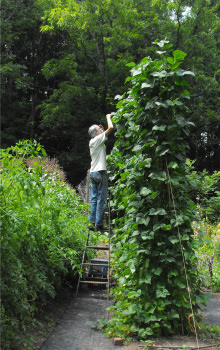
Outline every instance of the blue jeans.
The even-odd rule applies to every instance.
[[[104,214],[107,199],[108,179],[107,173],[106,169],[101,171],[93,172],[90,173],[91,187],[90,203],[91,207],[91,211],[89,217],[89,221],[93,223],[98,226],[103,226]]]

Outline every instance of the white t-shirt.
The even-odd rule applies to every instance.
[[[98,135],[91,139],[89,143],[91,159],[91,167],[90,172],[93,172],[102,170],[106,170],[106,148],[104,143],[106,140],[105,132],[101,133],[103,134]]]

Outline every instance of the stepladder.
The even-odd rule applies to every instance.
[[[105,233],[107,239],[103,244],[103,242],[97,245],[91,245],[90,240],[92,233],[93,232],[88,229],[86,241],[81,264],[81,273],[78,280],[76,292],[76,299],[78,295],[80,284],[97,285],[105,285],[107,290],[107,300],[109,300],[110,282],[110,256],[111,252],[110,239],[111,232],[110,213],[110,198],[107,199],[106,214],[105,212],[107,226],[105,231],[96,231],[97,235]],[[88,262],[87,253],[91,249],[95,251],[95,257]],[[105,257],[103,258],[102,252],[104,252]]]

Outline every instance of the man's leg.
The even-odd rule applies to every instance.
[[[97,203],[98,195],[98,188],[101,181],[101,174],[100,176],[99,172],[92,172],[94,173],[90,173],[91,186],[90,203],[91,208],[89,217],[89,221],[94,224],[95,224],[96,218]]]
[[[98,228],[102,226],[103,226],[104,214],[107,199],[108,181],[107,171],[103,171],[101,172],[102,176],[102,180],[98,186],[98,195],[97,202],[96,215],[96,219],[95,223],[97,227]]]

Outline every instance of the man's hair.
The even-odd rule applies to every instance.
[[[90,138],[94,138],[96,135],[98,127],[97,125],[93,125],[89,128],[88,132],[90,136]]]

